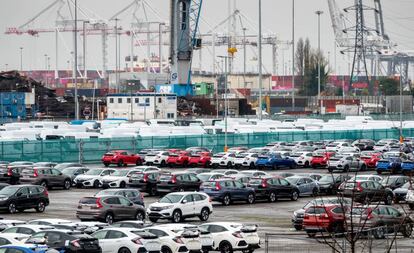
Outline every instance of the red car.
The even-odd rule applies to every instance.
[[[370,168],[376,168],[377,164],[378,161],[381,160],[382,156],[381,153],[371,152],[370,153],[366,153],[361,155],[361,160],[363,160],[369,169]]]
[[[142,159],[139,155],[135,154],[132,154],[127,151],[119,150],[115,150],[117,151],[112,151],[107,153],[103,155],[102,160],[103,164],[107,167],[112,164],[116,164],[119,167],[126,166],[129,164],[138,165],[142,165]]]
[[[167,161],[167,165],[171,167],[176,166],[187,166],[189,162],[190,155],[188,152],[182,151],[183,152],[175,153],[171,153],[168,158]]]
[[[307,233],[309,237],[314,237],[318,232],[341,233],[345,231],[344,226],[345,217],[345,213],[344,208],[337,204],[327,204],[325,205],[317,205],[309,207],[305,211],[303,222],[303,228]]]
[[[328,162],[330,158],[331,157],[336,153],[334,152],[326,152],[322,153],[318,153],[314,155],[313,156],[311,160],[311,164],[312,168],[325,167],[326,167]]]
[[[199,152],[201,153],[192,154],[189,159],[188,165],[191,166],[198,166],[207,167],[210,165],[211,159],[211,153],[209,152]]]

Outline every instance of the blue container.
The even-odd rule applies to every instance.
[[[173,84],[158,84],[155,86],[157,94],[158,93],[162,93],[175,94],[178,96],[185,96],[189,95],[193,97],[194,93],[193,85],[189,85]]]

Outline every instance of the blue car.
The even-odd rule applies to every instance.
[[[381,173],[387,172],[392,174],[396,174],[400,172],[401,172],[401,168],[402,162],[401,158],[397,157],[390,157],[379,160],[377,163],[377,168],[376,170],[378,174],[383,174]]]
[[[401,164],[401,168],[402,174],[407,175],[411,174],[414,170],[414,161],[408,160],[406,161],[405,161]]]
[[[257,167],[266,167],[270,168],[277,169],[280,167],[287,167],[292,169],[296,168],[297,164],[296,164],[295,160],[292,159],[286,156],[282,156],[281,154],[277,153],[271,153],[267,155],[262,155],[257,159],[256,164]]]
[[[296,186],[299,190],[299,195],[302,196],[306,195],[310,196],[314,196],[314,197],[318,195],[320,191],[319,184],[313,179],[307,176],[301,176],[297,175],[299,176],[295,176],[287,177],[286,180],[291,184]]]
[[[225,178],[223,179],[219,179],[212,181],[204,182],[200,187],[200,191],[205,193],[210,196],[211,200],[215,201],[222,202],[222,204],[226,206],[230,205],[234,201],[245,201],[249,204],[253,204],[256,198],[254,189],[246,186],[238,180]]]
[[[37,245],[30,244],[26,245],[19,245],[21,246],[9,245],[1,246],[0,248],[0,252],[4,252],[23,253],[45,253],[48,249],[49,248],[45,245]]]

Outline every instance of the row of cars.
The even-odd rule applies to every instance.
[[[197,226],[190,224],[173,224],[153,225],[134,220],[126,220],[110,224],[98,222],[76,222],[59,219],[40,219],[27,222],[15,220],[0,220],[0,226],[3,230],[0,234],[0,249],[15,249],[6,252],[20,253],[29,252],[45,252],[45,248],[57,250],[57,252],[78,253],[148,253],[176,253],[201,252],[205,253],[210,251],[231,252],[237,251],[252,252],[260,247],[260,240],[257,231],[257,226],[228,222],[205,223]]]

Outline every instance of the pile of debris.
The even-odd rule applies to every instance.
[[[47,88],[40,82],[26,76],[21,75],[18,71],[10,71],[6,72],[0,72],[0,92],[35,92],[35,105],[37,114],[57,118],[73,118],[75,105],[74,101],[74,97],[67,96],[63,97],[57,97],[54,89]],[[83,99],[80,99],[80,108],[90,107],[91,103]]]

